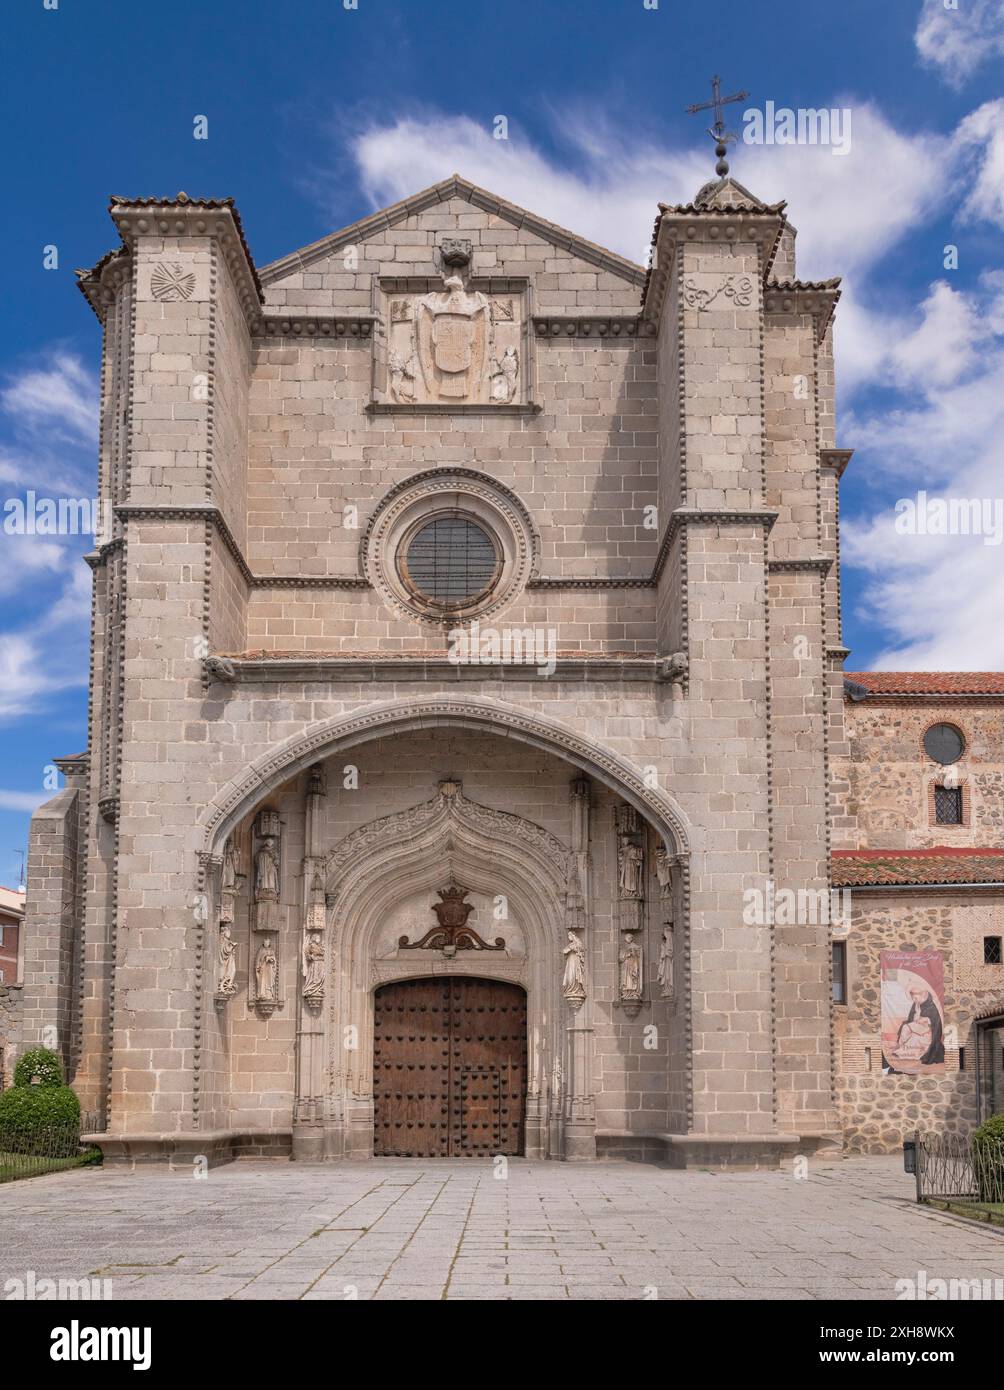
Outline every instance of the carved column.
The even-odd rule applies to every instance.
[[[215,997],[218,1007],[223,1006],[236,995],[236,976],[238,963],[235,930],[236,900],[245,875],[240,872],[238,848],[234,834],[225,843],[221,864],[219,893],[213,897],[219,902]]]
[[[566,894],[566,937],[565,960],[577,965],[577,969],[565,971],[563,990],[565,1001],[565,1045],[566,1067],[563,1104],[564,1132],[563,1155],[570,1160],[596,1158],[596,1123],[593,1075],[594,1031],[589,962],[591,947],[589,888],[589,841],[590,785],[587,777],[576,777],[570,787],[571,832]],[[577,977],[581,969],[581,985]]]
[[[310,770],[305,802],[305,853],[302,870],[301,921],[297,998],[297,1089],[293,1129],[293,1158],[307,1160],[323,1158],[325,1145],[324,1048],[323,1008],[327,984],[327,955],[324,865],[322,849],[323,803],[326,791],[323,767],[316,765]]]
[[[618,962],[617,1004],[628,1018],[635,1018],[642,1007],[645,986],[644,971],[645,944],[644,939],[644,904],[645,858],[643,829],[637,809],[623,802],[615,810],[615,823],[617,836]]]
[[[681,862],[679,857],[660,844],[656,851],[656,873],[658,878],[660,903],[659,918],[660,939],[656,974],[660,997],[675,1005],[677,993],[677,963],[676,912],[674,888],[674,871],[680,867]]]
[[[262,809],[256,818],[253,860],[253,904],[251,922],[248,999],[262,1017],[267,1018],[278,1008],[282,1008],[280,954],[282,917],[280,902],[281,886],[281,825],[279,813],[271,809]]]

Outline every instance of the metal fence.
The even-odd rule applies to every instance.
[[[918,1135],[916,1139],[916,1181],[918,1202],[926,1199],[961,1200],[983,1204],[1004,1204],[1004,1142],[997,1140],[976,1140],[971,1136],[945,1134],[939,1135]]]
[[[80,1134],[91,1129],[93,1117],[88,1116],[75,1123],[40,1127],[29,1132],[15,1131],[0,1125],[0,1183],[44,1174],[94,1161],[99,1151],[81,1146]]]

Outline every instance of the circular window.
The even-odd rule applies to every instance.
[[[931,759],[943,765],[948,765],[956,762],[961,758],[965,749],[965,740],[959,729],[948,723],[939,723],[931,726],[925,733],[923,740],[924,749]]]
[[[461,609],[476,603],[494,586],[500,567],[498,550],[492,535],[478,523],[460,516],[439,517],[421,525],[404,544],[400,561],[403,578],[420,599],[445,609]]]
[[[486,619],[507,605],[524,588],[533,573],[537,543],[531,519],[519,499],[503,485],[476,471],[459,468],[434,469],[398,484],[378,503],[361,545],[361,566],[367,579],[385,603],[406,617],[437,626]]]

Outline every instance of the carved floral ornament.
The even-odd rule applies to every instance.
[[[363,541],[363,567],[366,575],[387,606],[419,621],[441,625],[446,618],[486,617],[507,603],[533,577],[536,552],[535,533],[528,513],[513,493],[487,476],[465,469],[436,469],[392,490],[378,505]],[[443,518],[467,520],[488,534],[497,554],[493,583],[467,607],[453,607],[448,612],[424,599],[409,582],[407,568],[403,561],[412,537],[428,523]]]
[[[752,301],[755,283],[749,275],[733,275],[728,276],[715,287],[702,286],[693,276],[684,282],[684,299],[688,307],[695,308],[699,311],[706,310],[721,297],[729,301],[734,307],[741,308],[749,307]]]
[[[489,850],[493,844],[505,845],[548,868],[552,876],[558,873],[560,889],[565,890],[564,868],[568,857],[568,848],[547,831],[522,817],[466,799],[459,781],[447,779],[440,783],[436,795],[431,799],[361,826],[338,843],[327,857],[326,872],[330,905],[340,902],[352,872],[374,853],[389,846],[429,839],[434,833],[454,840],[462,831]]]

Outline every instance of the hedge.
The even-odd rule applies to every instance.
[[[14,1073],[14,1087],[36,1086],[49,1087],[61,1087],[63,1083],[63,1073],[62,1064],[56,1053],[44,1048],[35,1048],[25,1052],[17,1062]]]

